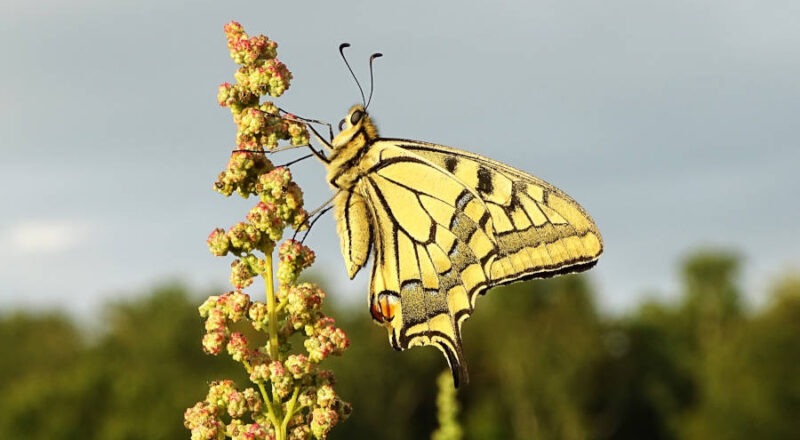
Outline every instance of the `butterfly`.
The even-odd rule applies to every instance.
[[[419,346],[433,345],[442,351],[451,369],[455,385],[468,382],[468,373],[462,348],[461,326],[475,309],[477,297],[492,287],[519,281],[583,271],[594,266],[603,250],[603,241],[595,223],[580,205],[559,189],[538,178],[507,165],[476,154],[432,143],[403,139],[381,138],[367,110],[367,103],[352,107],[340,125],[340,132],[326,145],[331,152],[325,160],[327,180],[336,192],[332,200],[346,269],[351,279],[363,268],[372,254],[372,271],[369,292],[369,307],[373,320],[387,328],[391,346],[398,350]]]

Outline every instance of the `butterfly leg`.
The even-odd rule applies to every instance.
[[[305,233],[300,241],[302,244],[308,236],[313,225],[320,217],[333,208],[332,202],[336,196],[333,196],[321,205],[310,212],[308,216],[304,222],[298,227],[293,236],[293,239],[295,239],[300,230],[303,226],[307,226]]]

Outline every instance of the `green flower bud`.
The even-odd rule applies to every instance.
[[[288,356],[287,360],[285,362],[285,366],[294,379],[300,379],[311,371],[312,365],[309,361],[307,356],[300,354],[293,354]]]
[[[245,360],[249,360],[249,351],[246,337],[242,334],[238,332],[234,332],[228,337],[227,351],[235,361],[240,362]]]
[[[269,367],[273,392],[282,399],[284,399],[290,395],[292,391],[292,377],[280,361],[274,361],[268,365]]]
[[[193,407],[186,410],[184,414],[184,426],[191,431],[191,440],[220,440],[225,438],[225,425],[218,417],[215,411],[214,407],[203,401],[196,403]]]
[[[339,418],[337,413],[329,408],[313,408],[312,415],[311,428],[313,435],[317,438],[325,438],[333,427],[338,421]]]
[[[231,264],[230,283],[238,289],[242,289],[252,284],[253,278],[256,274],[252,271],[248,263],[240,259],[236,259]]]
[[[218,355],[222,350],[226,338],[224,333],[220,332],[209,332],[204,335],[202,341],[202,345],[203,349],[206,353],[214,355]]]
[[[230,247],[230,241],[226,234],[225,230],[221,228],[215,228],[209,235],[207,239],[207,244],[211,253],[216,256],[223,256],[227,254]]]

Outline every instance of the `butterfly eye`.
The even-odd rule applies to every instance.
[[[360,110],[355,110],[352,114],[350,118],[350,122],[352,125],[356,125],[362,118],[364,114],[364,112]]]
[[[339,127],[338,125],[339,131],[343,131],[344,129],[345,123],[345,119],[342,119],[339,123]]]

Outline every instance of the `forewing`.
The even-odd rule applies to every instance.
[[[594,222],[581,206],[562,191],[547,182],[502,163],[474,154],[434,144],[405,140],[386,140],[400,147],[424,158],[451,173],[466,186],[473,189],[484,202],[491,216],[494,229],[493,235],[498,247],[495,260],[488,272],[492,286],[530,278],[541,278],[561,274],[586,270],[594,265],[603,249],[602,238]]]
[[[496,257],[497,244],[493,238],[493,226],[488,208],[475,191],[443,169],[416,155],[400,149],[388,142],[379,141],[372,145],[368,162],[374,163],[359,181],[358,190],[368,203],[376,244],[376,250],[371,283],[371,309],[374,318],[389,327],[391,343],[397,350],[419,345],[434,345],[445,354],[457,382],[467,382],[466,368],[462,355],[460,330],[462,322],[473,312],[476,296],[490,286],[489,274]]]

